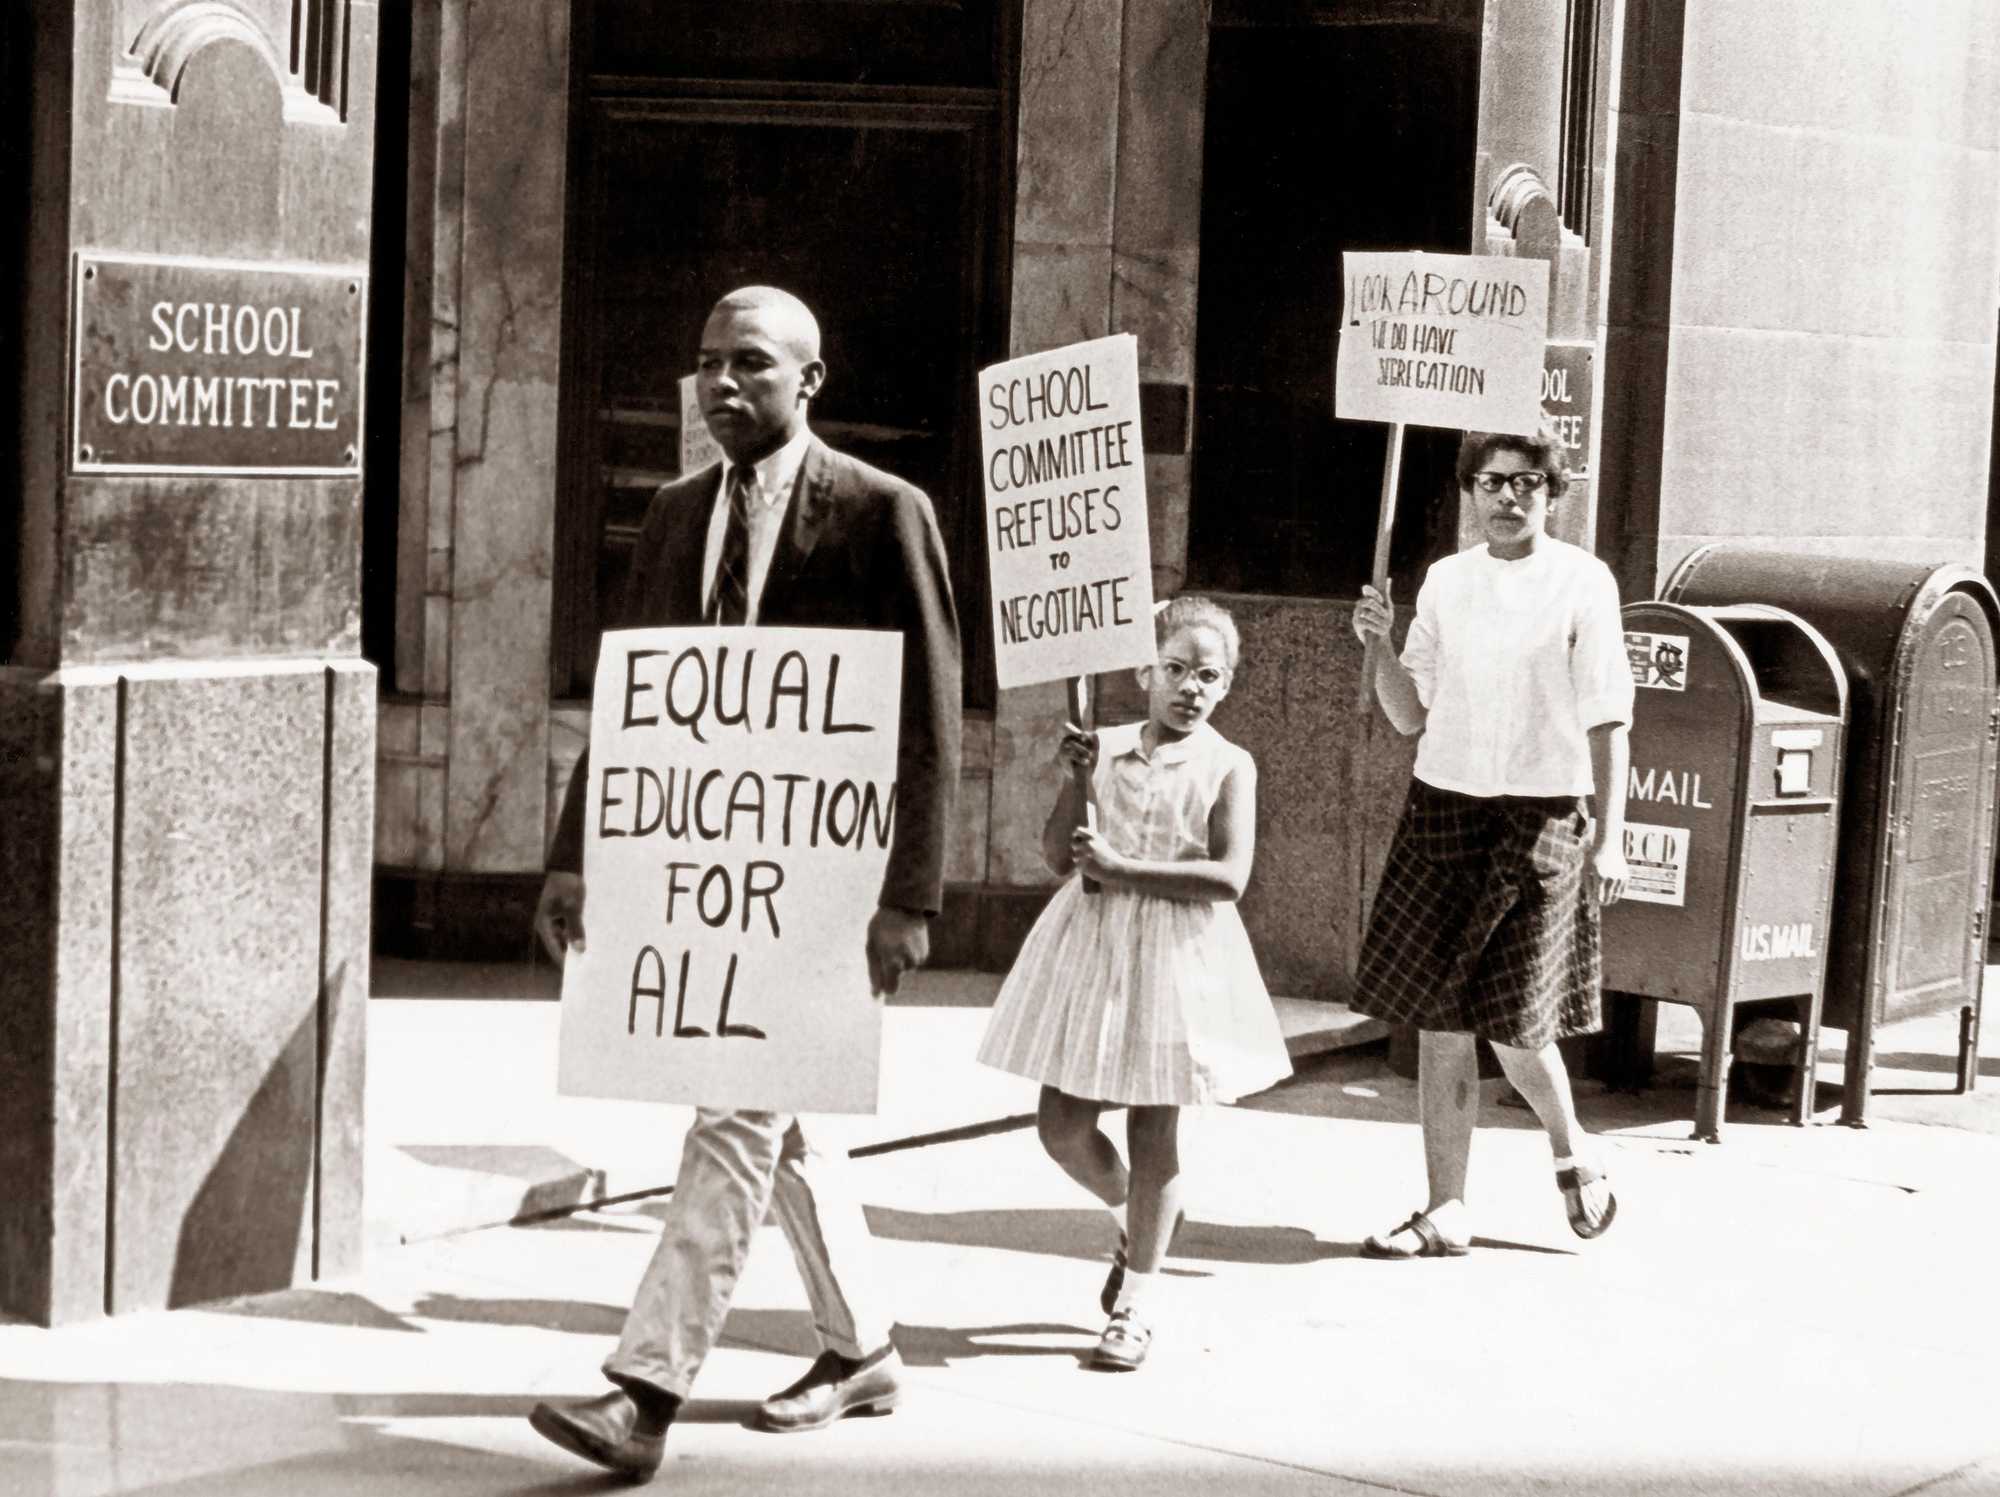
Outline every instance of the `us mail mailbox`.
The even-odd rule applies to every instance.
[[[1816,626],[1835,647],[1852,687],[1851,721],[1823,1021],[1848,1032],[1842,1122],[1863,1126],[1878,1025],[1957,1008],[1960,1015],[1957,1091],[1974,1085],[1994,847],[1996,738],[2000,736],[1995,639],[2000,603],[1986,578],[1964,565],[1856,560],[1712,544],[1690,554],[1668,579],[1664,596],[1691,605],[1755,600],[1787,609]]]
[[[1626,812],[1627,895],[1603,913],[1603,960],[1606,991],[1675,1002],[1696,1008],[1705,1031],[1695,1118],[1696,1137],[1719,1142],[1736,1008],[1754,1000],[1791,1000],[1801,1021],[1795,1123],[1809,1117],[1835,857],[1846,711],[1846,679],[1832,648],[1816,630],[1791,614],[1761,605],[1703,609],[1650,601],[1623,608],[1626,643],[1637,684]]]

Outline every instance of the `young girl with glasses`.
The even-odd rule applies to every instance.
[[[1365,587],[1352,624],[1362,641],[1379,640],[1373,687],[1391,723],[1404,734],[1421,734],[1412,783],[1373,908],[1357,976],[1355,1010],[1419,1028],[1419,1103],[1429,1187],[1427,1205],[1393,1230],[1364,1242],[1365,1256],[1399,1259],[1463,1255],[1471,1238],[1464,1187],[1479,1099],[1476,1040],[1490,1041],[1506,1075],[1536,1113],[1552,1143],[1555,1177],[1574,1233],[1592,1239],[1611,1225],[1617,1206],[1603,1165],[1580,1126],[1558,1040],[1600,1028],[1599,907],[1621,896],[1628,876],[1622,846],[1633,691],[1613,576],[1599,559],[1546,533],[1550,507],[1566,487],[1563,445],[1548,431],[1532,437],[1469,432],[1462,441],[1456,470],[1464,502],[1474,507],[1486,540],[1429,568],[1401,657],[1386,645],[1394,613],[1386,595]]]
[[[1145,1359],[1152,1335],[1143,1307],[1179,1219],[1178,1114],[1182,1105],[1229,1101],[1270,1086],[1291,1072],[1286,1047],[1235,902],[1249,881],[1254,851],[1256,770],[1249,753],[1219,736],[1207,719],[1229,690],[1240,643],[1230,614],[1206,598],[1182,596],[1156,610],[1157,663],[1137,673],[1149,696],[1147,720],[1090,734],[1067,724],[1055,755],[1066,773],[1043,833],[1044,857],[1054,871],[1069,876],[1037,920],[997,997],[978,1057],[984,1063],[1040,1082],[1038,1136],[1052,1159],[1110,1209],[1119,1238],[1099,1306],[1110,1317],[1090,1365],[1131,1371]],[[1126,1105],[1130,1169],[1098,1122],[1105,1107]],[[1074,772],[1090,772],[1099,804],[1093,829]]]

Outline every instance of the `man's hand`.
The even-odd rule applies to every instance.
[[[585,945],[583,918],[585,887],[581,874],[553,869],[547,874],[539,896],[534,919],[534,928],[550,958],[559,968],[563,965],[567,949],[573,947],[581,952]]]
[[[925,916],[882,905],[875,911],[867,929],[866,950],[872,994],[878,997],[896,992],[903,973],[924,964],[928,957],[928,922]]]

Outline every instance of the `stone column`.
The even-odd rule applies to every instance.
[[[1162,598],[1180,589],[1186,568],[1203,119],[1208,34],[1206,8],[1189,0],[1081,0],[1068,6],[1028,5],[1022,41],[1012,352],[1017,355],[1122,331],[1137,335],[1154,588]],[[989,886],[1035,891],[1013,905],[990,945],[1005,953],[1050,880],[1040,855],[1040,832],[1053,786],[1049,747],[1066,711],[1066,692],[1056,683],[1002,693],[994,719]],[[1113,717],[1131,715],[1138,700],[1128,672],[1098,682]]]
[[[0,1306],[45,1325],[280,1287],[357,1267],[361,1245],[363,1020],[367,987],[375,679],[359,653],[362,400],[377,15],[375,0],[35,1],[27,28],[34,125],[26,147],[28,245],[18,295],[24,374],[17,411],[21,537],[19,632],[0,675],[0,1149]]]

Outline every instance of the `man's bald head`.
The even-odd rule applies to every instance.
[[[726,311],[757,312],[771,336],[781,339],[801,362],[820,359],[821,336],[817,319],[807,305],[792,293],[770,286],[755,285],[736,289],[720,298],[711,313],[711,317]]]
[[[697,373],[697,394],[710,431],[733,462],[754,462],[788,442],[805,424],[807,406],[822,386],[826,368],[819,354],[820,336],[816,318],[800,299],[775,287],[753,286],[732,291],[717,302],[703,329]]]

